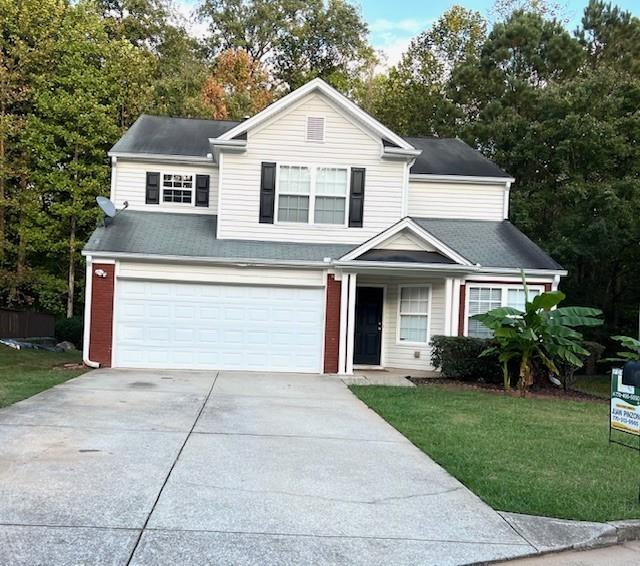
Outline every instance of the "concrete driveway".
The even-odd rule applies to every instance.
[[[0,564],[50,565],[267,564],[466,564],[523,555],[535,551],[502,518],[354,397],[340,380],[321,376],[219,372],[97,370],[0,411]]]

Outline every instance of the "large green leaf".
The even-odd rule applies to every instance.
[[[534,310],[538,310],[541,309],[545,310],[549,310],[559,304],[563,300],[565,299],[565,294],[560,291],[553,291],[540,294],[533,298],[533,300],[529,303]]]

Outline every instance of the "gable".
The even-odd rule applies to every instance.
[[[375,249],[392,250],[426,251],[431,252],[437,251],[435,247],[427,242],[419,238],[407,229],[405,229],[390,237],[386,240],[375,246]]]

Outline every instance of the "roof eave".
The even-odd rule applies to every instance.
[[[206,156],[177,155],[171,154],[139,153],[127,152],[109,151],[107,156],[111,157],[143,161],[165,161],[185,163],[205,163],[214,165],[213,157],[210,153]]]
[[[410,181],[419,182],[440,182],[463,183],[486,184],[510,184],[516,181],[513,177],[472,176],[464,175],[443,175],[410,173],[409,178]]]

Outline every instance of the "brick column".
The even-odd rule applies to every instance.
[[[89,359],[99,363],[103,367],[111,367],[113,326],[114,288],[115,282],[115,264],[109,264],[93,263],[91,269],[92,285],[90,314]],[[98,277],[95,273],[97,269],[106,272],[106,277]]]
[[[330,274],[327,276],[326,297],[326,312],[324,344],[324,373],[338,373],[340,326],[341,282],[335,280],[334,275]]]
[[[461,283],[460,288],[459,302],[458,323],[458,336],[464,336],[465,320],[466,312],[465,314],[466,298],[466,285]]]

